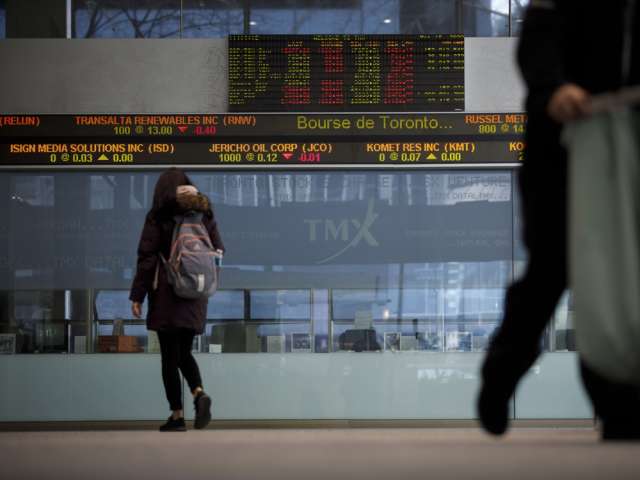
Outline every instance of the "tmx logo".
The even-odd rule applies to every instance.
[[[336,258],[346,252],[348,249],[356,247],[362,242],[372,247],[380,246],[378,242],[370,230],[379,215],[374,212],[374,204],[373,199],[369,200],[367,211],[363,220],[350,218],[335,221],[332,219],[308,219],[303,222],[309,226],[309,241],[312,243],[322,240],[326,241],[335,240],[340,240],[349,242],[346,246],[334,254],[316,263],[320,264],[325,263]]]

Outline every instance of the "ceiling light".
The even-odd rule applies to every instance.
[[[383,20],[383,23],[388,24],[389,24],[393,21],[389,18],[387,18]]]

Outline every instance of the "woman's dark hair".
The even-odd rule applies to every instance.
[[[163,221],[172,217],[176,206],[176,188],[182,185],[194,185],[189,178],[183,171],[175,167],[171,167],[160,175],[155,186],[152,207],[148,214],[148,218],[157,221]]]

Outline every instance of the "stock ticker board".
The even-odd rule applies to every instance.
[[[347,111],[366,112],[394,111],[464,111],[464,36],[452,34],[433,34],[429,35],[229,35],[228,43],[229,112],[306,112]]]
[[[373,167],[378,168],[401,167],[514,165],[521,161],[524,147],[523,138],[526,118],[524,114],[468,113],[440,113],[418,114],[384,112],[352,114],[232,114],[109,115],[0,115],[0,168],[17,168],[29,166],[37,168],[142,168],[172,165],[216,169],[251,168],[255,169],[300,168]]]

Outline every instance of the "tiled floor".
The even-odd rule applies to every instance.
[[[155,479],[327,479],[338,478],[361,479],[381,478],[450,479],[596,479],[601,480],[640,479],[640,444],[623,443],[603,444],[592,429],[514,429],[503,440],[489,437],[476,428],[450,428],[446,429],[346,429],[210,430],[181,433],[160,433],[148,431],[52,432],[0,432],[0,479],[119,479],[126,478]]]

